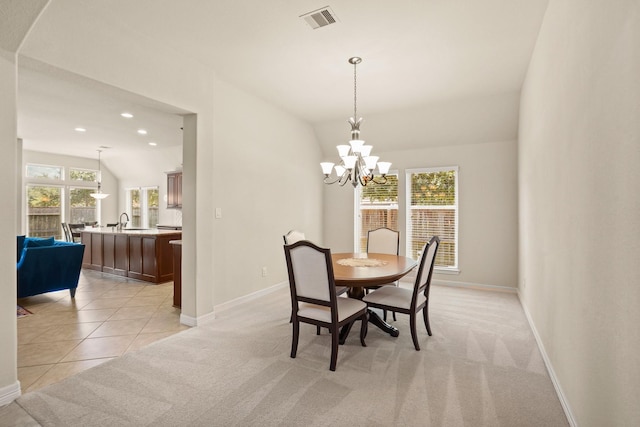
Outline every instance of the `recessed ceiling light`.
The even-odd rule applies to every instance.
[[[155,142],[149,142],[148,144],[151,146],[157,146],[157,143]]]
[[[76,127],[74,130],[78,132],[86,132],[86,129],[81,127]]]
[[[146,135],[147,133],[148,132],[144,129],[141,129],[137,130],[138,133],[142,135]]]
[[[122,114],[121,112],[121,116],[125,118],[132,118],[133,116],[132,114],[127,112],[123,112]]]

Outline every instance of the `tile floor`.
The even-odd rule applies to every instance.
[[[67,377],[139,348],[188,328],[179,322],[180,310],[173,307],[173,283],[153,284],[90,270],[82,270],[75,298],[71,299],[68,290],[55,292],[19,299],[17,303],[34,314],[17,319],[18,334],[18,378],[21,384],[23,394],[59,381]]]

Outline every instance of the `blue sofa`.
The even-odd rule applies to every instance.
[[[69,289],[72,298],[74,297],[78,284],[84,251],[84,244],[56,241],[53,237],[43,239],[17,236],[17,297],[21,298],[65,289]]]

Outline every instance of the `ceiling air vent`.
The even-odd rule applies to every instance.
[[[310,12],[300,16],[302,18],[310,25],[312,29],[315,29],[329,25],[337,22],[337,17],[328,5],[326,7]]]

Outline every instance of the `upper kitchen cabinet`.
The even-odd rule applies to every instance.
[[[173,171],[171,172],[167,172],[167,209],[182,209],[182,171]]]

